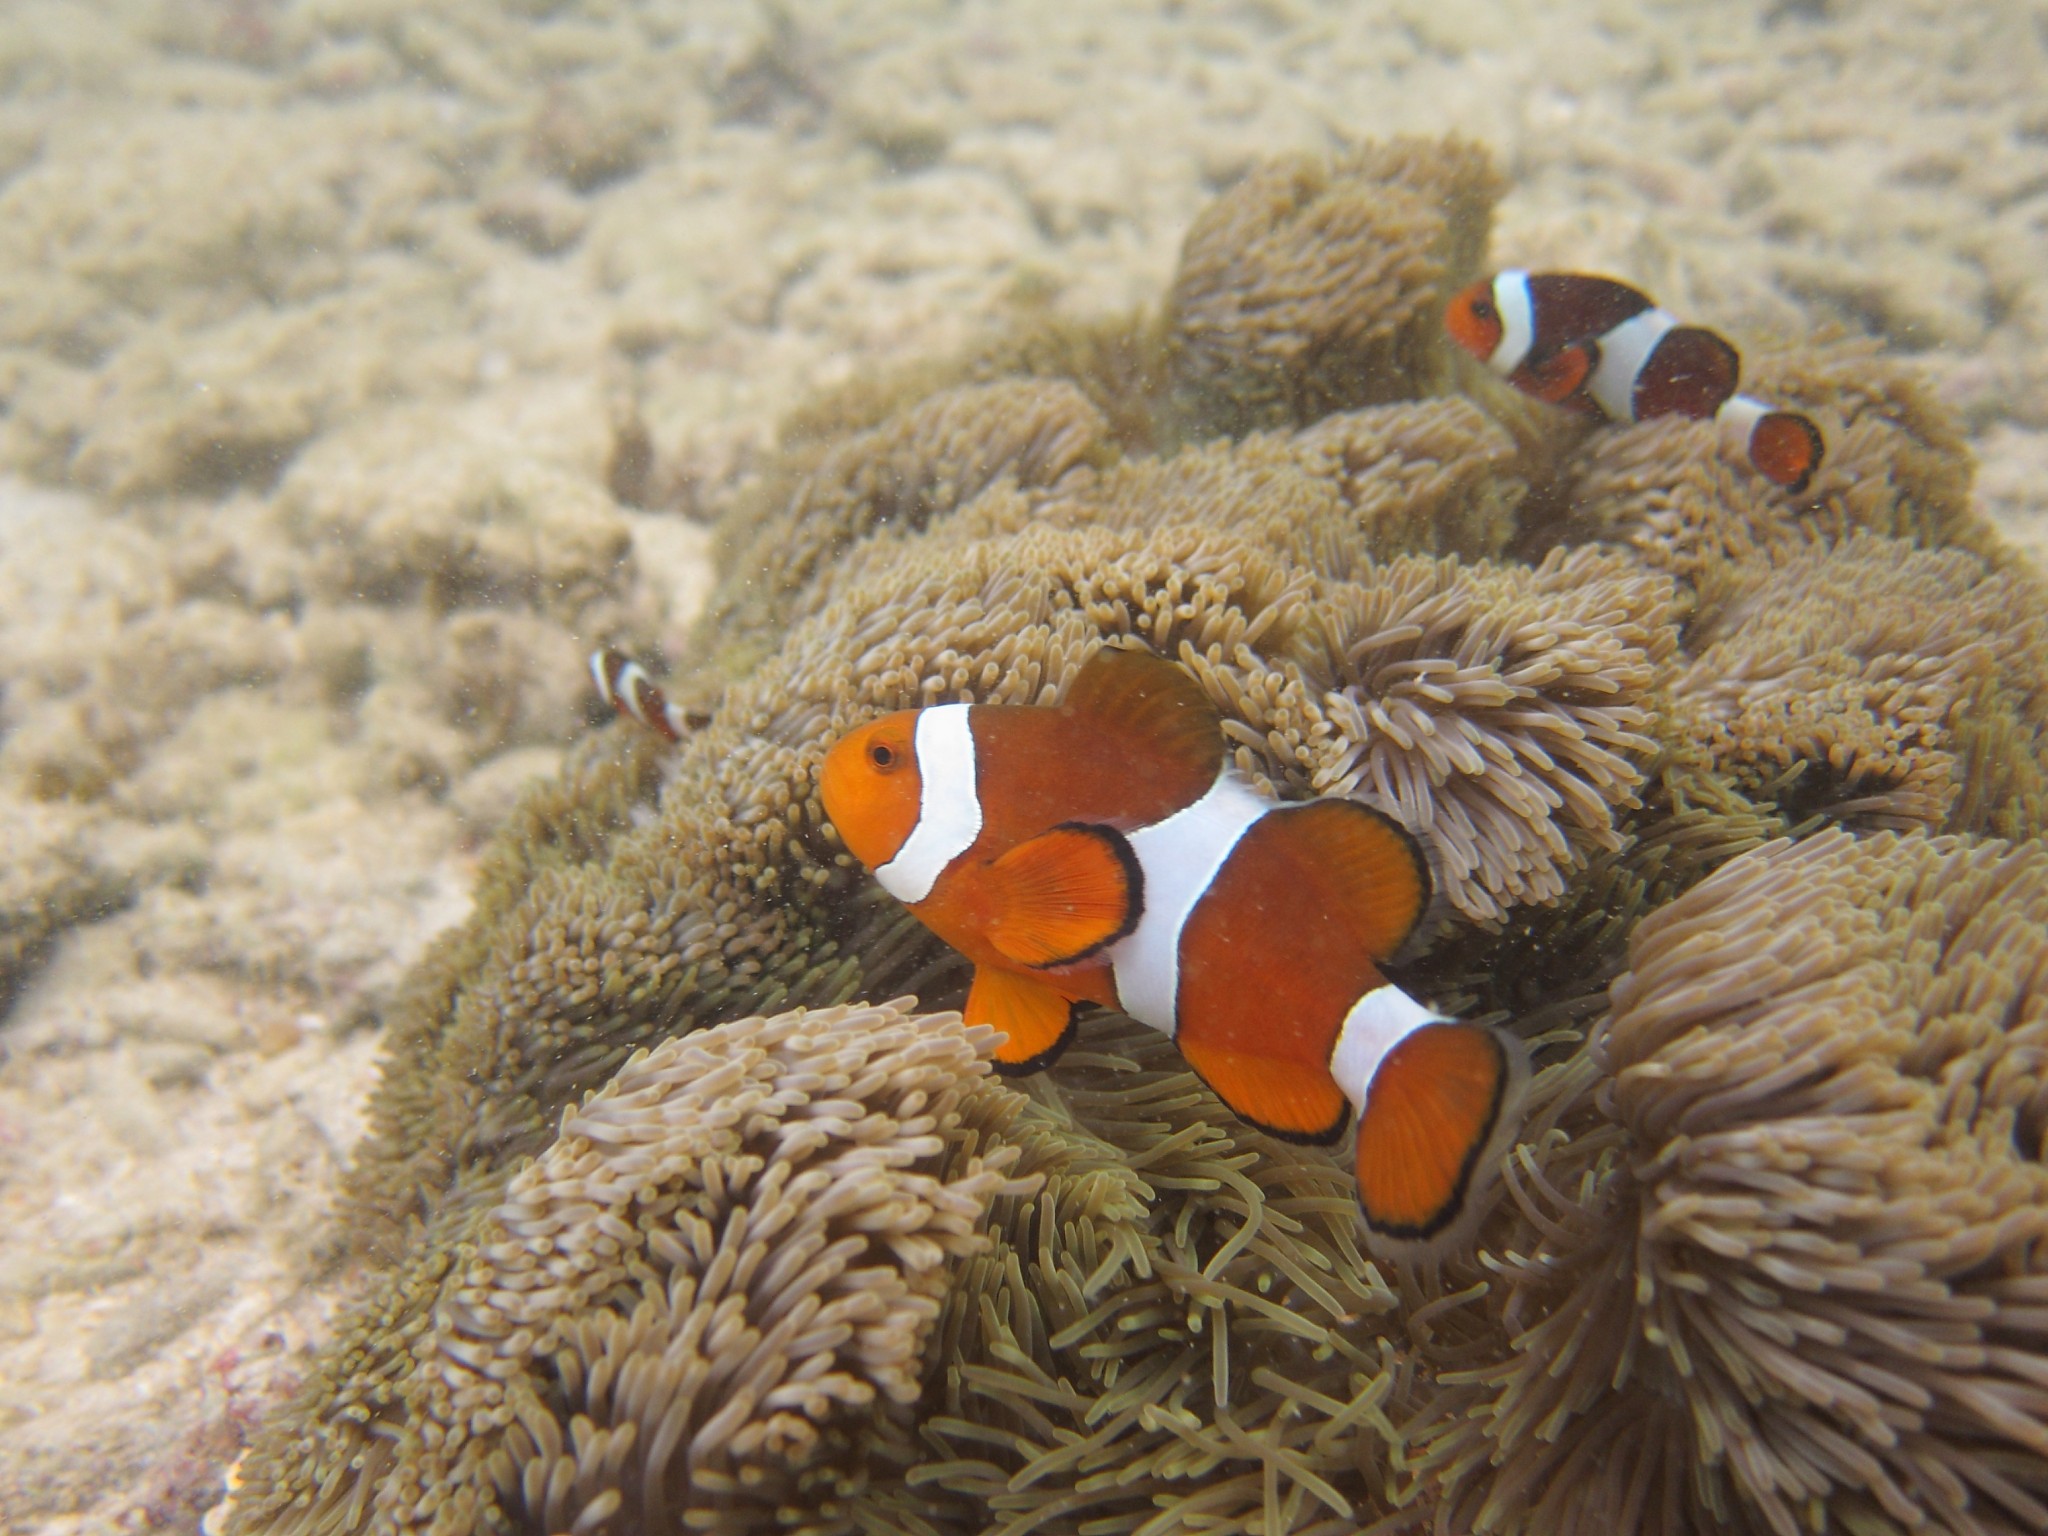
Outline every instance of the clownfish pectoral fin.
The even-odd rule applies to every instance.
[[[1072,1036],[1075,1005],[1040,980],[983,965],[976,970],[963,1013],[967,1025],[989,1024],[1008,1037],[995,1053],[996,1070],[1007,1075],[1031,1073],[1045,1068],[1062,1052]]]
[[[1222,763],[1224,748],[1219,715],[1196,679],[1180,665],[1151,653],[1105,645],[1082,667],[1061,706],[1068,714],[1100,724],[1105,751],[1151,766],[1154,773],[1174,768],[1205,789]]]
[[[1562,347],[1541,358],[1528,361],[1514,376],[1512,382],[1526,393],[1551,404],[1561,404],[1580,391],[1598,364],[1598,342],[1585,340]]]
[[[1190,1066],[1235,1114],[1263,1131],[1287,1141],[1327,1145],[1340,1137],[1350,1110],[1344,1095],[1329,1073],[1295,1061],[1252,1055],[1184,1038],[1177,1043]]]
[[[1359,946],[1376,962],[1395,957],[1428,910],[1432,895],[1432,879],[1424,850],[1404,828],[1382,813],[1354,800],[1330,798],[1287,807],[1266,819],[1261,836],[1291,840],[1301,867],[1313,871],[1324,883],[1320,894],[1333,910],[1344,915]]]
[[[984,936],[1007,958],[1022,966],[1045,968],[1076,963],[1133,931],[1143,906],[1141,866],[1126,837],[1109,827],[1069,822],[1014,847],[983,870],[992,911]]]
[[[1762,415],[1751,431],[1748,456],[1757,472],[1797,496],[1807,489],[1824,456],[1824,444],[1818,428],[1810,418],[1794,412],[1772,410]]]
[[[1356,1167],[1359,1196],[1370,1229],[1382,1238],[1425,1241],[1443,1232],[1459,1218],[1480,1168],[1509,1112],[1523,1074],[1520,1044],[1484,1025],[1436,1020],[1412,1031],[1388,1052],[1370,1081],[1357,1132]]]

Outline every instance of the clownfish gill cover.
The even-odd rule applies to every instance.
[[[0,6],[0,1284],[0,1526],[261,1536],[1197,1536],[2031,1533],[2048,1526],[2048,601],[2029,547],[2043,548],[2045,35],[2022,6],[1853,5],[914,7],[233,0],[98,6]]]

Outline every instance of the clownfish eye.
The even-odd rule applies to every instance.
[[[870,745],[868,755],[871,763],[877,770],[886,771],[891,769],[896,765],[897,755],[894,749],[884,742],[875,742]]]
[[[1475,318],[1483,322],[1492,322],[1498,319],[1498,312],[1490,299],[1482,297],[1474,300],[1472,306],[1472,313]]]

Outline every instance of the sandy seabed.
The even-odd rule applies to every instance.
[[[2048,21],[2027,1],[1359,0],[1097,6],[361,0],[12,0],[0,10],[0,1328],[0,1531],[192,1529],[259,1410],[286,1384],[349,1286],[322,1243],[395,988],[432,935],[463,917],[477,847],[592,716],[581,657],[599,639],[673,658],[709,583],[706,529],[807,391],[957,345],[1029,307],[1101,314],[1156,297],[1194,210],[1259,156],[1405,131],[1461,131],[1494,147],[1515,181],[1494,242],[1500,259],[1630,275],[1679,311],[1755,339],[1833,325],[1917,357],[1973,430],[1984,504],[2018,543],[2048,551]]]

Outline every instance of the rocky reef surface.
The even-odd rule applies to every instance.
[[[371,0],[10,6],[0,19],[0,1524],[38,1531],[193,1522],[269,1413],[269,1438],[243,1464],[235,1520],[341,1530],[353,1516],[616,1529],[688,1505],[661,1477],[687,1464],[710,1520],[784,1522],[796,1507],[862,1528],[1349,1529],[1379,1516],[1864,1528],[1918,1505],[1961,1529],[2025,1529],[2041,1497],[2039,1237],[2016,1210],[2040,1165],[2040,604],[2011,543],[2040,545],[2047,126],[2023,84],[2043,42],[2020,6],[1171,8],[1029,23],[999,10],[541,5],[430,10]],[[1103,634],[1134,634],[1184,654],[1232,721],[1244,769],[1288,795],[1365,791],[1395,805],[1447,853],[1454,898],[1416,984],[1548,1043],[1525,1180],[1477,1264],[1448,1276],[1370,1271],[1351,1244],[1341,1176],[1235,1125],[1151,1041],[1106,1031],[1028,1104],[991,1086],[943,1019],[921,1023],[935,1054],[902,1056],[900,991],[942,1006],[955,976],[842,865],[805,781],[823,736],[866,710],[932,696],[1051,697]],[[709,1326],[715,1249],[671,1238],[628,1259],[578,1184],[590,1145],[670,1101],[655,1056],[562,1122],[639,1047],[688,1023],[872,1004],[754,1027],[745,1061],[775,1085],[843,1074],[874,1133],[914,1149],[869,1211],[821,1209],[796,1221],[841,1267],[792,1291],[809,1351],[698,1352],[732,1381],[809,1371],[736,1425],[679,1409],[667,1438],[637,1424],[674,1380],[610,1385],[655,1329]],[[1508,187],[1493,256],[1627,273],[1749,350],[1756,380],[1813,409],[1837,454],[1809,504],[1765,497],[1692,430],[1670,424],[1579,438],[1451,362],[1428,324],[1449,278],[1486,257],[1498,172],[1472,152],[1344,158],[1356,135],[1455,127],[1496,147]],[[675,760],[593,720],[580,656],[622,643],[713,707],[714,723]],[[820,1150],[684,1132],[642,1207],[735,1227],[729,1173],[801,1184]],[[595,1252],[632,1273],[650,1312],[529,1282]],[[1762,938],[1714,988],[1728,1016],[1695,1016],[1700,933]],[[904,1364],[937,1341],[973,1368],[934,1387]],[[1628,1322],[1575,1349],[1554,1320],[1597,1309]],[[1540,1380],[1505,1342],[1525,1336],[1574,1366]],[[499,1383],[470,1440],[451,1444],[447,1415]]]

